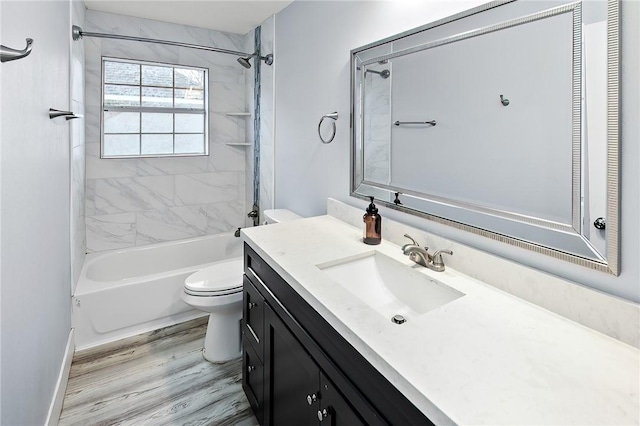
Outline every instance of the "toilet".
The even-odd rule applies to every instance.
[[[209,313],[209,319],[204,344],[203,355],[206,360],[215,363],[224,362],[241,356],[241,328],[243,288],[243,257],[217,262],[188,276],[185,280],[184,290],[181,296],[182,300],[194,308]],[[290,211],[284,209],[264,210],[265,224],[270,224],[294,220],[302,217]]]

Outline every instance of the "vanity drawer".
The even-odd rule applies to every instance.
[[[242,328],[245,339],[252,345],[260,359],[262,361],[263,351],[264,319],[264,308],[265,300],[247,277],[243,276],[243,315]]]
[[[248,343],[246,334],[243,339],[242,384],[243,389],[259,423],[263,424],[262,416],[263,418],[264,374],[264,368],[260,358],[258,357],[251,344]]]
[[[257,255],[253,250],[248,250],[244,249],[244,272],[254,283],[258,287],[269,281],[274,278],[274,271],[266,264],[264,260]]]

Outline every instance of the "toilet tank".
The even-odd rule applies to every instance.
[[[265,224],[270,224],[284,222],[303,218],[292,211],[285,209],[271,209],[264,211]]]

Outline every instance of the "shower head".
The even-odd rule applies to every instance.
[[[369,69],[368,69],[364,72],[367,73],[367,72],[374,73],[380,75],[383,79],[387,79],[390,75],[390,71],[387,69],[380,71],[373,70]]]
[[[251,65],[249,61],[253,56],[254,55],[251,55],[247,57],[241,57],[237,58],[238,63],[240,63],[244,68],[249,69],[251,68]]]
[[[251,64],[249,61],[254,57],[258,57],[258,52],[256,52],[246,57],[239,57],[237,60],[244,68],[249,69],[251,68]],[[269,54],[265,56],[259,56],[259,59],[265,62],[266,65],[272,65],[273,63],[273,54]]]

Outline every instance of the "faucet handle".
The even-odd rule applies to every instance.
[[[447,249],[440,249],[435,252],[432,257],[432,264],[435,266],[440,267],[440,266],[444,267],[444,263],[442,258],[442,254],[454,255],[452,251]]]

